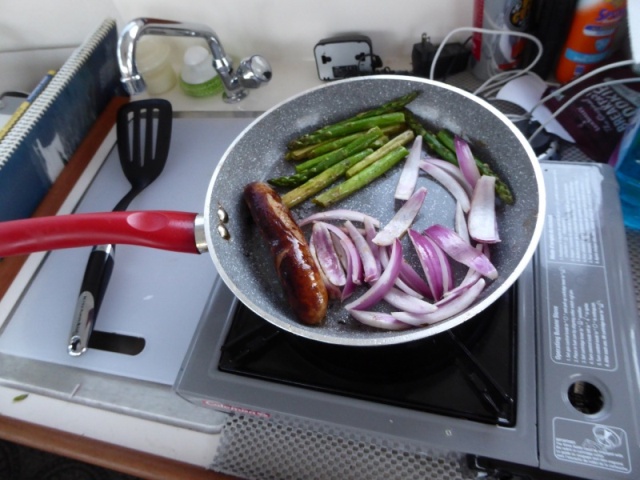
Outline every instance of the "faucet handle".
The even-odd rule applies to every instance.
[[[272,70],[268,61],[262,55],[253,55],[253,56],[243,59],[236,70],[236,75],[243,88],[257,88],[264,83],[268,83],[272,77]]]

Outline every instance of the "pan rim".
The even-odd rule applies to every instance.
[[[482,99],[460,88],[440,82],[421,78],[389,74],[372,77],[358,77],[335,81],[308,89],[288,98],[272,107],[259,116],[244,129],[228,147],[214,171],[207,191],[205,203],[205,234],[209,252],[220,277],[235,296],[252,311],[267,321],[288,332],[325,343],[349,346],[382,346],[409,342],[440,333],[455,327],[476,316],[503,295],[517,280],[531,261],[541,239],[546,209],[546,193],[541,167],[533,150],[522,133],[517,128],[502,112]],[[213,213],[218,207],[212,204],[214,197],[213,192],[220,173],[230,153],[253,126],[282,106],[298,98],[319,90],[333,87],[337,84],[372,80],[372,79],[408,81],[445,89],[467,98],[487,110],[512,133],[529,158],[534,175],[538,194],[536,223],[527,248],[515,267],[503,283],[483,299],[463,313],[428,327],[368,337],[347,337],[323,334],[322,327],[311,328],[291,322],[285,322],[259,307],[244,292],[229,275],[218,256],[213,239],[217,232]]]

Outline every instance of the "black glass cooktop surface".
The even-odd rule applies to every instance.
[[[514,426],[516,419],[516,309],[517,285],[476,317],[449,331],[420,340],[397,345],[373,347],[357,347],[327,344],[284,332],[258,316],[238,301],[232,324],[224,343],[218,367],[222,371],[406,408],[504,426]]]

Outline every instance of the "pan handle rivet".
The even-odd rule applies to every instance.
[[[218,225],[217,228],[218,233],[222,238],[226,240],[230,239],[230,235],[227,229],[224,225]]]
[[[217,211],[217,215],[219,219],[222,223],[227,223],[229,218],[227,212],[221,207],[219,207]]]

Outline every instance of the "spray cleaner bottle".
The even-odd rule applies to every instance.
[[[626,17],[626,0],[579,0],[576,6],[576,11],[556,68],[556,79],[561,83],[566,83],[596,68],[612,53],[613,40],[620,22]]]
[[[519,36],[474,33],[472,39],[472,72],[479,80],[485,80],[495,75],[518,67],[521,62],[521,57],[527,40]],[[473,26],[490,30],[524,32],[528,30],[533,0],[475,0]]]

